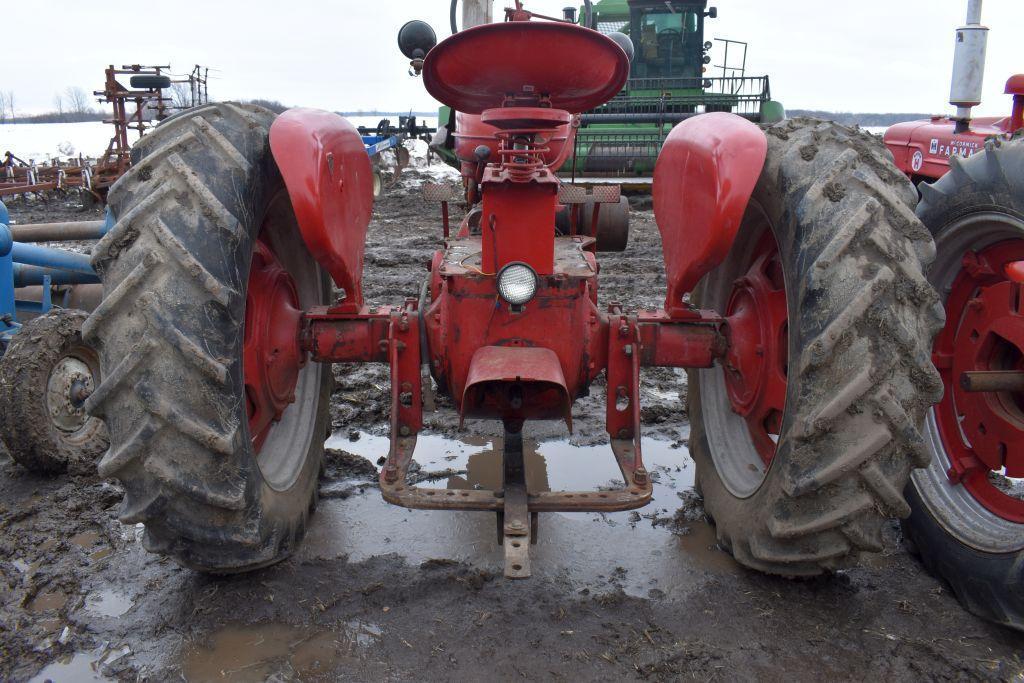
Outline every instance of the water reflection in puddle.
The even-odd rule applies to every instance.
[[[695,574],[736,572],[739,566],[717,546],[713,528],[700,518],[699,509],[672,519],[693,495],[694,466],[684,445],[689,429],[682,428],[677,442],[651,438],[643,441],[644,460],[654,483],[653,503],[636,511],[609,513],[547,513],[540,515],[539,541],[532,549],[534,576],[559,575],[587,584],[606,583],[616,568],[626,569],[621,585],[628,592],[644,596],[655,589],[667,594],[678,584],[692,584]],[[459,560],[500,573],[503,555],[495,540],[495,519],[492,513],[406,510],[384,503],[375,489],[347,499],[323,501],[299,557],[338,557],[346,554],[353,561],[395,552],[413,563],[439,558]],[[564,440],[537,442],[526,435],[523,452],[530,491],[604,489],[623,485],[610,445],[575,446]],[[437,475],[420,486],[455,489],[500,489],[502,469],[501,440],[471,437],[464,441],[429,433],[419,437],[414,459],[422,466],[418,474],[433,473]],[[340,432],[328,439],[327,446],[361,456],[375,463],[388,451],[388,438],[361,432],[355,440]]]
[[[102,667],[112,663],[131,652],[126,647],[116,649],[104,648],[97,652],[79,652],[63,656],[50,663],[37,674],[29,680],[29,683],[43,683],[49,681],[56,683],[75,682],[106,682],[115,680],[102,674]]]
[[[609,445],[577,446],[565,440],[538,442],[525,437],[523,444],[529,491],[574,490],[622,485],[621,475]],[[420,472],[446,474],[420,483],[425,487],[457,489],[473,488],[500,489],[502,472],[501,438],[491,440],[475,435],[466,435],[463,440],[427,433],[418,437],[415,459],[421,468]],[[692,487],[694,480],[693,466],[685,447],[663,440],[645,439],[642,446],[645,465],[654,475],[656,495],[659,488],[681,491]],[[337,432],[326,443],[327,448],[342,450],[374,462],[388,453],[389,441],[388,437],[362,433],[354,441]]]
[[[85,606],[85,610],[95,615],[107,617],[117,617],[126,613],[134,604],[131,598],[113,590],[104,590],[92,594],[87,597]]]
[[[300,678],[325,674],[335,670],[346,660],[362,656],[362,651],[375,645],[381,640],[384,631],[375,624],[354,620],[346,623],[340,630],[323,631],[283,624],[233,625],[225,627],[186,649],[182,669],[183,678],[190,682],[235,680],[240,681],[263,680],[273,677],[275,673],[286,671]]]

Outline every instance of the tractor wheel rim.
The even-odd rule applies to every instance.
[[[751,199],[732,248],[723,262],[706,276],[700,287],[700,305],[732,318],[726,328],[730,343],[744,345],[744,340],[757,340],[747,346],[751,351],[729,350],[734,355],[730,363],[740,372],[734,373],[727,368],[729,357],[711,368],[698,370],[701,419],[710,454],[721,482],[734,497],[744,498],[754,495],[764,483],[779,443],[775,424],[755,423],[742,413],[755,413],[748,406],[779,406],[777,396],[768,396],[769,388],[775,393],[779,388],[778,375],[788,371],[786,360],[791,353],[788,329],[788,306],[782,307],[786,301],[782,261],[771,218],[756,199]],[[768,311],[757,312],[749,310],[755,303],[772,301]],[[753,353],[757,358],[737,358],[736,354]],[[757,346],[763,347],[763,356],[757,353]],[[772,382],[764,381],[773,373]]]
[[[962,259],[963,267],[954,279],[946,301],[947,324],[935,341],[933,357],[944,383],[944,397],[936,408],[937,424],[949,461],[951,479],[958,481],[985,508],[1006,520],[1024,524],[1024,501],[1006,494],[993,480],[993,473],[1024,478],[1024,392],[968,392],[960,384],[963,372],[1005,370],[1024,372],[1024,303],[1020,299],[1020,287],[1011,283],[1004,270],[1008,263],[1024,260],[1024,239],[1001,241],[977,252],[967,251]]]
[[[1003,460],[1013,468],[1024,467],[1024,403],[1020,396],[1007,392],[987,394],[966,392],[959,382],[964,371],[1024,368],[1024,317],[1012,310],[1009,296],[1011,285],[1000,262],[1024,259],[1024,219],[998,212],[983,212],[967,215],[943,229],[937,240],[937,255],[930,278],[940,293],[945,293],[946,324],[934,343],[933,358],[944,385],[944,397],[927,415],[925,437],[933,456],[929,467],[913,473],[914,482],[933,516],[960,541],[983,552],[1006,552],[1024,548],[1024,502],[1019,493],[1010,494],[999,487],[1009,483],[995,467]]]
[[[299,341],[299,324],[302,314],[294,280],[282,266],[268,244],[258,239],[254,251],[247,289],[243,357],[248,420],[254,450],[258,453],[273,423],[280,420],[286,408],[295,401],[294,389],[305,360]]]
[[[45,400],[48,413],[52,422],[60,431],[72,434],[81,430],[90,419],[84,408],[84,397],[96,387],[92,370],[87,362],[74,356],[65,356],[55,364],[48,379]]]
[[[313,439],[319,438],[316,414],[321,392],[323,367],[318,363],[308,362],[301,346],[300,334],[303,312],[326,302],[322,271],[304,247],[286,191],[281,189],[269,201],[254,248],[246,293],[245,327],[242,342],[242,361],[245,406],[253,452],[265,482],[275,490],[289,490],[302,472]]]
[[[760,237],[749,268],[744,275],[735,281],[725,314],[729,349],[724,360],[726,387],[733,411],[744,417],[756,450],[766,466],[770,465],[775,455],[785,405],[788,364],[788,314],[785,287],[777,242],[771,230],[765,230]]]

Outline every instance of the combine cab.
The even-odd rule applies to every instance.
[[[559,175],[574,182],[590,184],[619,183],[626,187],[650,189],[655,163],[667,135],[676,124],[704,112],[733,112],[753,122],[774,123],[786,117],[781,104],[772,100],[768,76],[746,76],[746,43],[717,39],[723,46],[722,64],[712,65],[711,51],[714,43],[705,40],[705,20],[717,17],[717,8],[707,6],[707,0],[599,0],[589,12],[567,8],[564,20],[590,27],[603,34],[614,36],[631,57],[630,76],[620,91],[608,101],[580,115],[573,125],[579,128],[575,138],[572,161],[561,168]],[[487,137],[494,132],[448,107],[442,107],[439,120],[443,129],[433,146],[454,164],[466,161],[455,140],[460,136]]]
[[[460,153],[468,215],[451,232],[442,217],[444,242],[430,260],[427,287],[390,307],[367,306],[361,293],[364,242],[372,208],[371,166],[356,129],[335,114],[301,108],[276,117],[256,107],[224,103],[196,109],[166,122],[137,146],[138,162],[109,194],[115,225],[92,253],[106,296],[82,330],[100,349],[103,381],[87,399],[87,410],[106,419],[112,445],[98,469],[126,486],[121,519],[145,524],[145,547],[207,572],[242,571],[280,561],[296,548],[315,502],[331,390],[329,362],[374,362],[390,367],[391,443],[378,481],[386,501],[411,508],[497,512],[507,577],[530,576],[529,544],[543,531],[537,515],[551,511],[602,512],[642,507],[653,495],[642,452],[640,372],[650,366],[686,368],[696,474],[721,544],[748,566],[787,576],[816,574],[852,564],[862,552],[880,550],[882,523],[910,511],[901,493],[912,468],[928,464],[919,429],[940,385],[928,353],[941,316],[922,270],[934,249],[912,212],[913,188],[869,135],[816,120],[785,121],[763,129],[733,112],[695,114],[670,130],[654,171],[654,208],[661,234],[667,290],[658,310],[628,310],[613,302],[598,308],[599,268],[594,222],[579,220],[582,202],[615,203],[618,188],[588,191],[557,176],[573,156],[577,116],[602,107],[625,87],[632,67],[623,41],[568,21],[537,18],[517,4],[503,22],[464,29],[435,46],[434,32],[420,21],[405,25],[398,41],[433,97],[482,126]],[[504,432],[504,477],[495,490],[441,490],[418,487],[407,476],[424,423],[421,379],[425,368],[464,420],[495,419]],[[571,431],[575,400],[597,386],[605,394],[609,452],[623,474],[618,490],[531,492],[526,483],[521,437],[534,420],[562,421]],[[450,201],[441,188],[427,187],[432,199]],[[561,212],[569,214],[568,230],[555,227]]]
[[[950,102],[957,108],[957,115],[895,125],[886,132],[885,141],[902,171],[917,184],[922,197],[916,213],[935,237],[937,254],[929,278],[941,295],[947,321],[933,347],[933,358],[944,384],[944,396],[927,417],[925,434],[930,466],[915,473],[907,492],[913,511],[904,528],[926,565],[949,583],[967,609],[990,620],[1024,631],[1024,252],[1024,107],[1024,75],[1010,76],[1004,91],[1013,98],[1009,117],[971,118],[971,108],[980,103],[988,29],[980,24],[981,1],[970,0],[966,25],[958,28]]]

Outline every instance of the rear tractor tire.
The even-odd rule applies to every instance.
[[[91,413],[105,417],[112,446],[99,465],[100,475],[118,478],[127,490],[119,516],[124,523],[145,523],[144,545],[150,551],[171,556],[185,566],[217,573],[240,572],[268,565],[287,557],[302,539],[315,495],[328,419],[331,372],[321,364],[305,362],[296,340],[301,311],[329,301],[329,283],[301,241],[290,202],[269,150],[268,132],[275,115],[259,107],[220,103],[195,108],[165,122],[136,145],[137,162],[111,189],[108,204],[117,223],[93,250],[93,263],[103,282],[104,300],[87,321],[84,332],[97,340],[104,380],[86,404]]]
[[[926,567],[949,584],[964,607],[982,618],[1024,631],[1024,391],[966,392],[959,383],[963,371],[1024,370],[1024,303],[1012,300],[1012,286],[1005,273],[1006,262],[1024,261],[1024,140],[1001,143],[990,141],[985,150],[964,161],[953,156],[949,173],[933,184],[920,186],[922,197],[917,213],[936,239],[937,256],[929,277],[932,283],[945,299],[947,322],[935,343],[934,355],[945,389],[943,400],[928,413],[924,438],[931,454],[931,465],[913,474],[906,493],[913,512],[902,526]],[[952,481],[949,474],[967,463],[976,464]]]
[[[28,321],[17,333],[0,362],[0,436],[15,461],[36,474],[57,474],[70,468],[79,473],[90,472],[108,445],[107,431],[102,421],[86,414],[83,404],[100,379],[100,363],[96,351],[82,340],[81,330],[87,314],[77,310],[53,309],[48,313]]]
[[[937,296],[922,272],[934,256],[933,240],[912,212],[917,197],[911,184],[896,169],[882,144],[865,133],[822,121],[796,118],[765,127],[769,155],[727,260],[702,280],[693,297],[695,304],[726,316],[730,350],[720,367],[689,372],[689,407],[692,424],[691,449],[707,513],[716,525],[719,542],[743,565],[785,577],[815,575],[854,564],[860,553],[881,551],[884,520],[911,513],[902,492],[912,469],[929,463],[920,432],[925,411],[941,395],[941,384],[930,360],[931,340],[943,322]]]

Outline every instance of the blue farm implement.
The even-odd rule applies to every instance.
[[[384,187],[385,153],[391,151],[394,156],[394,165],[391,171],[391,185],[396,182],[410,162],[410,153],[403,143],[409,139],[419,139],[429,143],[436,129],[418,125],[416,116],[399,116],[399,126],[394,127],[389,119],[382,119],[375,129],[361,127],[357,128],[371,161],[373,177],[373,195],[375,199],[382,194]]]
[[[81,308],[92,309],[100,302],[99,280],[86,255],[34,244],[39,242],[98,239],[107,232],[106,221],[11,226],[7,209],[0,201],[0,436],[14,459],[36,473],[64,470],[71,462],[89,462],[107,447],[106,432],[100,420],[86,416],[83,404],[99,380],[98,354],[81,339],[81,324],[86,317]]]

